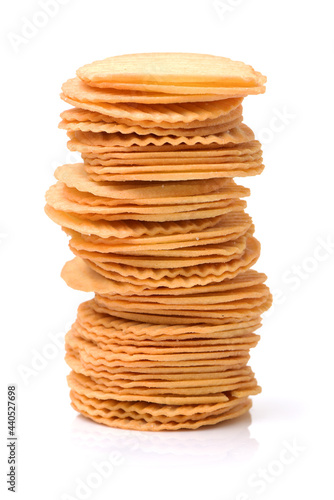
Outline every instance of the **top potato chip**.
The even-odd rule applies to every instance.
[[[210,55],[187,53],[145,53],[112,57],[86,65],[78,69],[77,74],[81,80],[92,86],[109,88],[140,89],[153,92],[157,90],[168,93],[178,92],[182,93],[218,93],[231,95],[231,91],[237,95],[241,93],[245,95],[264,92],[264,85],[266,78],[250,66],[227,58]]]

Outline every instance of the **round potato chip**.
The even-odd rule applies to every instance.
[[[147,91],[157,91],[169,93],[200,94],[221,94],[225,96],[234,95],[246,95],[264,92],[265,77],[251,67],[241,62],[222,57],[210,55],[189,53],[146,53],[142,54],[132,54],[112,57],[83,66],[76,71],[80,79],[92,86],[106,88],[117,88]]]

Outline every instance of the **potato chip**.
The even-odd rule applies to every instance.
[[[190,419],[174,417],[168,421],[162,418],[156,420],[152,419],[148,420],[133,413],[117,412],[113,412],[109,410],[101,409],[102,403],[97,398],[87,398],[83,401],[76,397],[74,391],[71,391],[72,407],[86,417],[105,425],[118,428],[135,430],[150,431],[156,431],[186,429],[196,429],[202,426],[212,425],[228,419],[235,418],[247,412],[251,407],[251,401],[244,402],[234,406],[233,408],[216,414],[203,415],[202,418]]]
[[[95,123],[100,122],[114,124],[125,125],[129,127],[143,128],[150,129],[157,128],[157,123],[148,119],[140,121],[140,125],[130,119],[117,117],[117,123],[113,117],[113,116],[96,111],[91,111],[79,107],[66,110],[61,113],[60,116],[64,121],[71,122],[90,122]],[[206,127],[218,125],[231,113],[240,107],[243,99],[239,98],[237,99],[229,99],[225,105],[224,112],[216,118],[208,118],[203,120],[195,119],[189,122],[177,121],[172,123],[167,121],[160,121],[158,125],[159,128],[170,129],[176,130],[182,128],[191,129],[201,127]],[[95,106],[103,105],[103,103],[95,103]],[[85,105],[78,103],[82,106]],[[108,106],[105,103],[104,106]]]
[[[154,123],[157,127],[161,123],[169,123],[188,124],[194,121],[201,122],[218,118],[225,115],[240,104],[240,99],[223,99],[216,101],[200,103],[196,102],[188,102],[177,104],[148,104],[126,103],[117,103],[113,104],[109,103],[80,102],[61,94],[61,98],[66,102],[80,108],[90,111],[97,112],[101,114],[111,116],[116,120],[120,119],[139,124],[142,122]]]
[[[127,90],[119,90],[109,89],[105,90],[98,88],[94,88],[86,84],[80,79],[77,77],[66,81],[62,86],[62,91],[65,96],[73,99],[79,102],[107,102],[111,103],[128,102],[151,104],[162,103],[160,104],[172,103],[195,102],[221,100],[221,95],[209,95],[197,94],[186,95],[184,94],[180,95],[174,94],[168,95],[158,92],[147,92]]]
[[[80,79],[92,86],[106,88],[126,88],[155,91],[156,86],[161,92],[174,93],[171,87],[184,89],[184,93],[206,93],[217,93],[225,95],[229,95],[238,89],[245,95],[255,93],[264,92],[264,85],[266,78],[250,66],[224,57],[200,54],[184,53],[149,53],[145,54],[134,54],[112,57],[83,66],[76,71]]]

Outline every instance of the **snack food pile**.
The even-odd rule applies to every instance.
[[[249,350],[257,345],[262,314],[271,306],[272,298],[263,274],[251,269],[260,255],[260,245],[253,235],[252,219],[245,211],[249,190],[235,182],[234,178],[260,174],[263,169],[261,146],[250,129],[242,121],[242,101],[246,95],[264,93],[266,78],[249,66],[221,57],[196,54],[158,53],[117,56],[80,67],[75,78],[63,84],[61,98],[74,107],[62,113],[60,127],[67,130],[69,150],[81,152],[83,163],[59,166],[54,174],[58,182],[46,193],[46,214],[70,236],[69,246],[76,257],[63,267],[62,276],[70,288],[95,293],[95,298],[80,305],[76,321],[66,336],[66,360],[72,371],[68,377],[72,407],[92,420],[114,427],[142,430],[160,430],[193,429],[237,417],[251,408],[250,396],[261,392],[249,364]]]

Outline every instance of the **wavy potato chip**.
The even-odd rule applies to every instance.
[[[156,431],[186,429],[196,429],[203,426],[215,424],[229,419],[238,417],[246,412],[250,409],[252,404],[250,400],[236,405],[231,409],[224,411],[209,413],[194,419],[176,416],[171,419],[166,419],[160,416],[158,419],[148,419],[134,412],[114,411],[104,408],[102,402],[95,398],[87,398],[83,400],[77,397],[75,391],[71,391],[72,407],[83,415],[99,423],[109,426],[124,429],[148,431]],[[109,403],[114,400],[108,400]],[[186,405],[187,408],[192,405]],[[179,408],[177,405],[173,407]],[[179,410],[181,414],[183,410]]]
[[[243,99],[239,98],[240,99],[230,99],[225,104],[222,114],[215,118],[199,119],[195,119],[189,122],[177,121],[173,122],[161,121],[157,124],[157,123],[148,119],[140,121],[140,124],[130,119],[118,117],[116,122],[113,116],[97,111],[92,111],[78,107],[69,109],[64,111],[60,114],[62,120],[74,122],[101,122],[109,124],[116,124],[132,127],[148,129],[159,128],[177,130],[180,128],[187,129],[192,129],[202,127],[209,127],[218,125],[231,113],[241,105]],[[95,103],[95,106],[103,105],[103,103]]]

